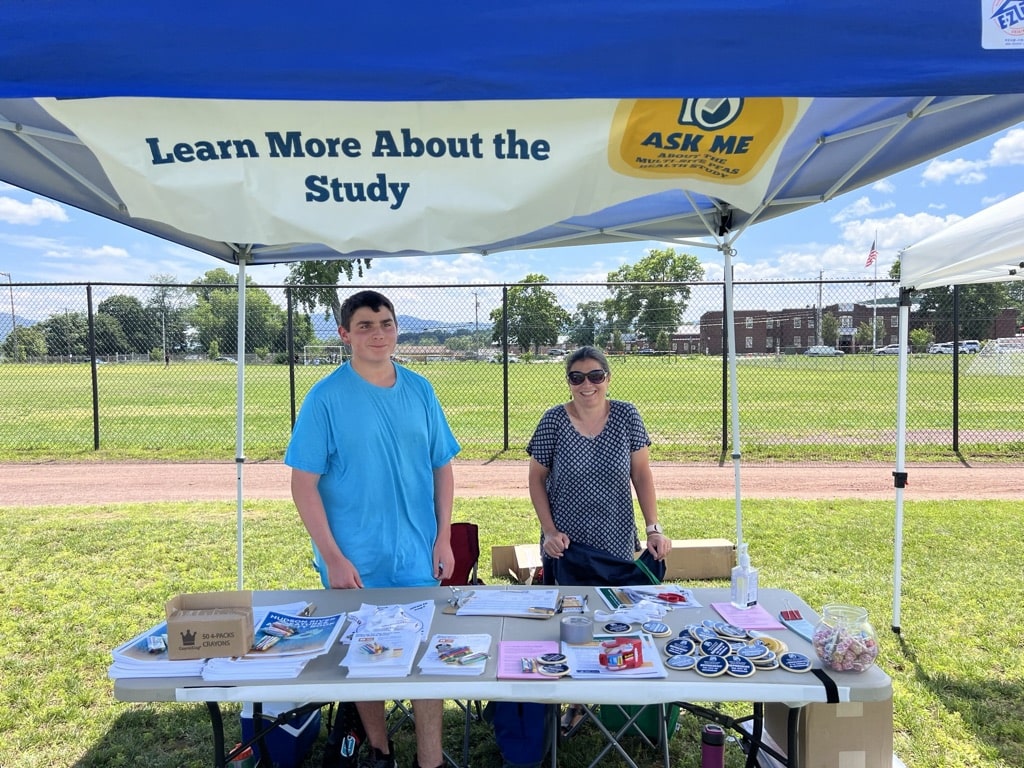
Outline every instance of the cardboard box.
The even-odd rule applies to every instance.
[[[520,583],[532,583],[536,571],[542,566],[539,542],[528,544],[491,546],[492,576],[496,577],[505,578],[510,576]]]
[[[893,764],[893,709],[891,698],[883,701],[830,704],[816,703],[805,706],[799,716],[796,748],[801,768],[891,768]],[[785,752],[787,740],[788,707],[783,704],[765,704],[765,729],[773,741]]]
[[[736,565],[735,545],[725,539],[699,539],[677,540],[673,539],[673,547],[666,559],[665,581],[677,580],[698,579],[731,578],[731,569]]]
[[[168,657],[172,660],[241,656],[250,650],[254,637],[254,624],[252,606],[252,596],[250,591],[229,591],[178,595],[165,604],[168,636]]]

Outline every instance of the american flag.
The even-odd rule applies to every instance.
[[[873,241],[871,248],[868,255],[865,267],[869,267],[874,264],[878,257],[878,253],[876,249],[876,241]]]

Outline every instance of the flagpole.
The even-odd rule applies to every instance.
[[[872,323],[873,343],[872,351],[874,352],[877,348],[877,269],[878,261],[877,254],[873,260],[874,270],[873,293],[873,319]],[[874,253],[877,241],[877,230],[872,246],[872,250]]]

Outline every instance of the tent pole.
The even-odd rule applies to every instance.
[[[731,259],[737,251],[727,243],[720,247],[724,258],[726,316],[725,320],[728,355],[730,400],[730,413],[732,436],[732,458],[734,467],[736,532],[736,545],[739,552],[739,545],[744,542],[742,520],[741,479],[740,463],[741,457],[739,417],[739,407],[737,371],[736,341],[733,298],[733,271]]]
[[[243,590],[243,469],[245,460],[244,455],[244,395],[245,367],[246,311],[246,263],[251,254],[251,246],[247,246],[239,252],[238,263],[238,301],[236,353],[237,357],[236,426],[236,535],[237,589]]]
[[[900,604],[901,597],[904,493],[907,477],[905,467],[908,363],[910,289],[901,288],[899,315],[899,340],[896,445],[896,462],[893,474],[895,489],[895,516],[892,631],[897,634],[901,633]]]

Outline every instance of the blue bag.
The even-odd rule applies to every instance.
[[[496,741],[503,760],[502,768],[541,768],[552,744],[554,732],[554,705],[528,702],[489,701],[484,710],[484,719],[493,725]]]

